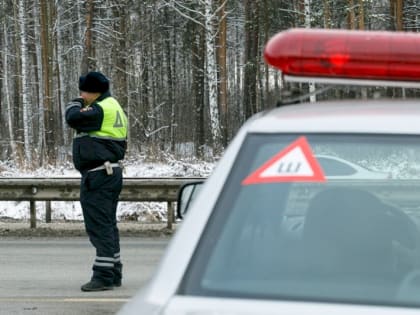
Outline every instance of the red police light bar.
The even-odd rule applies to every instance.
[[[324,29],[292,29],[277,34],[267,42],[264,52],[264,56],[267,63],[281,70],[288,78],[299,77],[316,80],[318,78],[325,82],[333,82],[329,80],[322,80],[322,78],[333,78],[344,83],[348,80],[356,81],[362,80],[365,85],[367,80],[379,81],[388,85],[405,85],[401,81],[406,82],[408,86],[420,87],[420,34],[404,32],[366,31],[332,30]],[[398,80],[398,84],[391,84],[390,80],[394,83]]]

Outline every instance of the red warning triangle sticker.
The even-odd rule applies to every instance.
[[[325,182],[326,179],[320,166],[313,154],[311,149],[305,137],[300,137],[261,166],[242,181],[243,186],[244,185],[265,183],[286,182]]]

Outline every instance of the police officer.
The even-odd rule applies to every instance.
[[[68,125],[76,131],[73,141],[73,160],[75,167],[81,174],[80,202],[82,207],[86,231],[92,244],[96,250],[96,257],[92,267],[93,273],[90,281],[81,287],[81,291],[99,291],[112,289],[121,285],[122,273],[122,266],[120,255],[119,232],[117,226],[116,214],[118,198],[122,188],[122,170],[119,163],[124,157],[126,151],[127,125],[127,118],[118,101],[111,96],[109,89],[109,81],[106,76],[99,72],[90,72],[86,75],[80,77],[79,82],[80,97],[74,99],[66,107],[65,117]]]

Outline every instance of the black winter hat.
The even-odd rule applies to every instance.
[[[102,93],[100,94],[107,92],[109,89],[109,81],[106,76],[99,72],[98,72],[93,71],[88,73],[88,74],[84,76],[80,76],[79,81],[79,89],[80,91],[96,93]]]

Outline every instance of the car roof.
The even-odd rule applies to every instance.
[[[326,133],[379,133],[402,134],[418,134],[420,131],[419,123],[420,113],[420,104],[418,100],[346,100],[322,102],[288,105],[284,106],[261,113],[249,121],[246,125],[247,132],[267,133],[286,132],[296,132],[301,133],[305,132]]]

